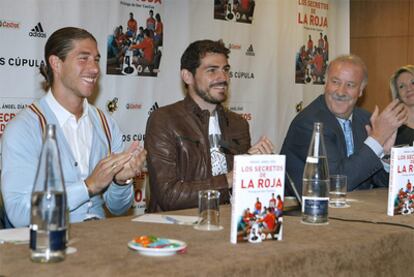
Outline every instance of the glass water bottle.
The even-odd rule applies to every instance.
[[[328,222],[329,185],[329,173],[327,157],[323,137],[323,124],[319,122],[315,122],[311,142],[309,148],[303,175],[302,207],[302,222],[309,224],[327,224]]]
[[[68,221],[67,214],[67,201],[58,148],[56,140],[55,129],[55,125],[47,125],[42,149],[31,199],[30,247],[31,251],[31,260],[37,262],[45,263],[62,261],[65,257],[67,238]]]

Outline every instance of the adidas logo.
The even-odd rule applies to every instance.
[[[251,56],[255,56],[255,55],[252,44],[248,47],[248,48],[246,52],[246,55]]]
[[[157,102],[155,102],[150,109],[148,113],[149,116],[152,112],[153,112],[159,108],[159,106]]]
[[[41,24],[40,22],[29,32],[29,36],[36,37],[46,38],[46,34],[43,29]]]

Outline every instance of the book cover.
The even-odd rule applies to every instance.
[[[232,203],[231,226],[231,243],[236,243],[244,241],[248,241],[253,243],[271,240],[281,240],[283,232],[283,207],[284,195],[285,173],[285,155],[238,155],[234,157],[233,180],[233,192]]]
[[[414,147],[393,147],[391,151],[390,164],[389,190],[388,197],[388,205],[387,214],[390,216],[401,214],[406,215],[414,213],[414,193],[412,183],[414,180]]]

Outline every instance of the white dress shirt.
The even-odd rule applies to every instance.
[[[64,108],[56,99],[50,91],[49,91],[46,97],[47,104],[48,104],[54,113],[62,129],[67,142],[71,149],[74,157],[78,164],[81,174],[82,179],[85,180],[89,175],[89,162],[92,139],[92,124],[88,115],[88,105],[87,99],[84,99],[82,116],[77,121],[75,116]]]

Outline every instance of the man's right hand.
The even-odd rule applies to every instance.
[[[391,136],[384,144],[383,147],[385,156],[386,155],[387,155],[391,153],[391,149],[395,144],[395,142],[397,134],[397,129]]]
[[[113,180],[115,175],[122,170],[125,164],[131,159],[133,154],[126,152],[117,154],[113,154],[101,160],[97,165],[92,172],[85,181],[90,197],[99,193],[107,187]]]

